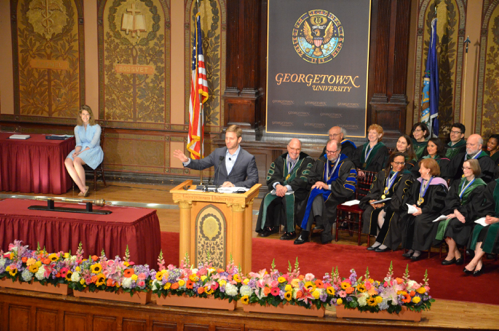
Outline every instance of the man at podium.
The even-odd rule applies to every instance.
[[[255,160],[255,157],[240,147],[240,143],[242,139],[242,129],[236,125],[231,125],[226,129],[225,139],[226,147],[218,148],[205,158],[198,160],[189,159],[181,150],[175,150],[173,156],[179,159],[185,167],[196,170],[203,170],[213,166],[215,167],[214,184],[218,186],[227,187],[244,187],[249,188],[258,183],[258,172]]]

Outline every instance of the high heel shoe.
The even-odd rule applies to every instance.
[[[483,265],[482,268],[478,270],[473,271],[473,276],[479,276],[483,273],[482,269],[483,271]]]
[[[470,275],[474,273],[475,272],[467,269],[466,268],[465,266],[463,269],[463,272],[468,275]]]

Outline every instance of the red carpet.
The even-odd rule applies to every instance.
[[[341,278],[350,276],[349,270],[353,268],[359,276],[364,274],[367,266],[372,277],[376,280],[382,280],[386,275],[391,261],[393,261],[394,275],[401,277],[405,271],[406,265],[409,264],[409,273],[411,278],[421,283],[427,268],[432,297],[442,299],[493,304],[499,304],[499,288],[498,284],[499,268],[499,263],[492,260],[484,260],[485,273],[478,277],[468,276],[462,272],[463,266],[442,266],[438,254],[434,253],[430,259],[425,258],[415,263],[401,256],[402,251],[382,253],[369,252],[364,247],[335,244],[322,245],[315,243],[309,243],[298,246],[289,241],[253,238],[253,252],[252,271],[257,271],[264,268],[269,269],[274,258],[277,269],[285,273],[288,266],[288,259],[293,265],[297,256],[300,264],[301,273],[312,273],[318,276],[331,272],[332,267],[338,266]],[[165,256],[165,263],[178,265],[178,250],[179,238],[178,233],[161,232],[163,252],[168,252]]]

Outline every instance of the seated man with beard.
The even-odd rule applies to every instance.
[[[304,217],[301,223],[302,232],[293,244],[301,244],[310,241],[309,236],[312,223],[316,221],[316,226],[314,230],[321,231],[321,243],[329,243],[332,239],[331,230],[336,218],[336,206],[354,197],[357,181],[357,172],[354,164],[346,155],[342,154],[342,146],[340,142],[336,140],[329,140],[326,146],[326,153],[319,158],[316,162],[309,177],[309,181],[313,186],[308,199]]]
[[[273,233],[278,233],[280,225],[285,225],[285,234],[279,239],[284,240],[291,240],[296,237],[295,226],[296,222],[301,221],[305,209],[306,199],[311,186],[308,181],[308,176],[312,167],[314,162],[313,158],[305,153],[301,152],[301,141],[295,138],[288,143],[287,148],[288,152],[278,157],[271,165],[266,178],[268,187],[270,192],[264,198],[261,204],[256,229],[260,237],[266,237]]]

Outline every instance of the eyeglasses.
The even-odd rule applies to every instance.
[[[454,134],[461,134],[461,131],[452,131],[449,133]]]
[[[464,170],[468,169],[468,170],[472,168],[470,167],[464,167],[463,165],[462,169]]]
[[[393,162],[394,164],[399,165],[403,165],[406,163],[404,162]]]
[[[334,154],[339,152],[339,150],[333,151],[326,150],[326,153],[329,154]]]
[[[423,130],[419,128],[418,128],[413,131],[414,132],[422,132]]]

